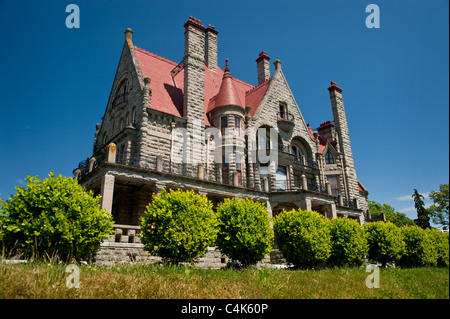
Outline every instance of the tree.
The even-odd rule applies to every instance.
[[[213,245],[216,239],[217,233],[217,217],[212,208],[212,203],[208,200],[206,196],[202,196],[192,191],[172,190],[166,191],[164,188],[159,195],[153,194],[152,201],[147,207],[145,214],[141,219],[141,228],[142,232],[141,236],[145,249],[151,253],[161,257],[166,261],[175,264],[182,262],[192,262],[201,257],[205,254],[208,246]]]
[[[244,266],[255,264],[266,256],[271,250],[273,236],[273,232],[270,226],[270,218],[265,204],[256,202],[249,198],[241,199],[234,198],[226,199],[218,205],[217,211],[219,222],[219,230],[217,240],[217,246],[219,250],[233,260],[238,260]]]
[[[381,204],[375,201],[369,201],[369,209],[373,217],[377,217],[384,213],[386,217],[386,221],[390,221],[399,227],[409,225],[407,226],[411,226],[415,225],[414,221],[407,217],[405,214],[395,211],[395,208],[390,205],[385,203]]]
[[[449,184],[441,184],[439,191],[431,191],[429,196],[434,202],[428,210],[432,219],[433,223],[442,225],[448,228],[449,224]]]
[[[423,200],[424,197],[420,194],[418,193],[417,189],[414,189],[414,193],[412,196],[414,200],[415,206],[417,213],[418,218],[414,220],[417,226],[421,227],[423,229],[427,229],[431,228],[430,223],[429,224],[430,217],[427,215],[429,214],[426,208],[425,207]]]
[[[37,177],[26,177],[27,184],[26,188],[17,186],[17,193],[3,203],[1,203],[0,218],[3,234],[2,244],[6,252],[21,254],[26,258],[58,257],[65,261],[69,261],[73,258],[79,261],[89,259],[94,252],[99,249],[101,242],[113,233],[113,222],[112,217],[107,211],[100,208],[100,196],[94,197],[92,191],[88,192],[74,180],[60,175],[56,178],[52,170],[47,179],[42,180]]]

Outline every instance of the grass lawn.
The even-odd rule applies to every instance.
[[[6,299],[13,298],[105,298],[194,299],[198,298],[205,299],[239,298],[252,299],[330,299],[377,298],[399,299],[422,298],[449,299],[449,268],[385,269],[380,269],[380,287],[368,289],[365,284],[368,274],[364,268],[330,269],[318,270],[254,269],[234,270],[230,269],[218,270],[168,266],[148,265],[126,265],[113,268],[88,266],[80,266],[80,288],[66,288],[66,280],[69,274],[65,272],[66,265],[58,264],[31,263],[14,265],[8,264],[0,264],[0,298]]]

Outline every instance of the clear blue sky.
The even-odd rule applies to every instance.
[[[213,24],[219,32],[219,63],[223,68],[225,58],[229,59],[233,76],[253,84],[257,82],[255,59],[261,50],[266,50],[272,61],[281,60],[283,70],[306,122],[314,128],[332,117],[327,88],[332,79],[342,88],[358,178],[369,191],[370,199],[391,205],[411,218],[416,217],[411,196],[415,187],[424,195],[449,180],[449,2],[444,0],[296,1],[103,1],[34,1],[24,2],[0,0],[0,28],[3,34],[0,55],[0,110],[0,197],[7,198],[15,191],[14,186],[23,184],[27,174],[46,177],[51,170],[69,177],[79,161],[91,155],[96,124],[101,122],[123,44],[125,28],[132,27],[134,44],[174,61],[179,61],[183,58],[184,35],[183,24],[191,15],[200,19],[204,25]],[[80,7],[80,29],[68,29],[65,24],[67,14],[64,9],[72,2]],[[380,7],[380,29],[368,29],[365,24],[367,14],[364,9],[372,2]]]

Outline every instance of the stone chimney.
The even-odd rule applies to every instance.
[[[334,139],[334,133],[333,133],[335,125],[334,127],[334,125],[329,119],[328,121],[321,123],[319,128],[317,129],[319,134],[328,140],[331,141]]]
[[[258,57],[256,60],[257,64],[258,80],[258,85],[259,85],[264,82],[270,78],[270,57],[265,53],[267,52],[263,51],[261,52],[260,52]]]
[[[343,157],[344,165],[345,178],[347,185],[347,192],[348,190],[347,199],[350,200],[359,200],[359,193],[357,177],[355,167],[350,141],[349,132],[343,100],[342,90],[333,80],[328,88],[336,130],[338,135],[338,144]]]
[[[196,119],[204,120],[204,85],[205,55],[204,49],[205,41],[205,27],[202,25],[200,20],[192,17],[190,17],[184,25],[185,29],[185,42],[183,66],[184,66],[184,86],[183,109],[183,116],[192,121]]]
[[[183,63],[184,73],[183,115],[186,119],[186,128],[189,137],[184,152],[184,159],[189,163],[201,163],[203,159],[203,149],[201,144],[204,139],[205,96],[205,81],[204,77],[205,67],[205,34],[206,28],[202,25],[200,20],[192,17],[190,17],[184,25],[185,29],[185,46]]]
[[[209,25],[206,29],[205,52],[205,62],[207,66],[211,69],[215,71],[217,70],[218,58],[218,47],[217,49],[218,36],[217,38],[218,32],[214,26]]]

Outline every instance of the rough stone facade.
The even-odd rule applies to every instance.
[[[257,86],[232,78],[232,71],[227,62],[224,71],[218,66],[217,55],[218,32],[213,26],[204,27],[200,20],[190,17],[185,24],[185,46],[183,60],[178,64],[132,45],[132,29],[125,30],[125,41],[102,122],[96,126],[93,154],[74,170],[75,178],[84,186],[102,196],[102,206],[111,212],[117,225],[125,225],[139,229],[140,219],[152,197],[164,188],[193,189],[205,195],[216,205],[228,197],[251,197],[266,204],[269,216],[274,216],[284,209],[301,209],[315,210],[329,218],[343,217],[356,218],[362,225],[368,217],[368,192],[357,179],[341,90],[334,81],[328,89],[335,122],[325,121],[316,131],[306,124],[282,70],[280,61],[276,59],[274,74],[270,74],[270,58],[264,50],[256,58]],[[97,259],[98,263],[121,262],[154,262],[158,260],[144,252],[141,243],[129,240],[135,237],[131,228],[131,235],[122,234],[103,244]],[[212,248],[199,264],[220,267],[225,257]],[[280,259],[276,252],[266,258],[266,262]]]

